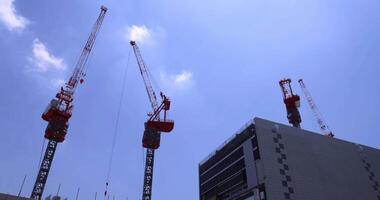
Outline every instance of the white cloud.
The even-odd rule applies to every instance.
[[[144,43],[150,40],[151,38],[151,30],[150,30],[144,25],[141,26],[133,25],[129,27],[127,31],[127,36],[128,40],[130,40],[135,41],[140,43]]]
[[[61,58],[56,57],[50,53],[44,44],[38,39],[34,39],[33,44],[33,57],[28,59],[35,65],[35,70],[39,72],[45,72],[51,69],[62,70],[66,70],[67,66],[63,59]]]
[[[63,59],[58,57],[54,56],[45,45],[37,38],[33,40],[32,49],[32,56],[28,57],[29,64],[26,67],[25,73],[26,73],[34,79],[40,84],[51,89],[56,89],[64,85],[65,81],[62,77],[66,76],[65,73],[67,66]]]
[[[192,72],[187,70],[183,70],[181,73],[168,75],[169,74],[161,73],[161,82],[168,87],[172,89],[183,89],[188,87],[192,85],[193,83],[193,74]]]
[[[16,30],[20,31],[24,29],[29,22],[27,19],[17,14],[16,10],[13,3],[14,3],[14,0],[0,0],[0,21],[2,21],[9,30],[14,31],[12,30]]]
[[[174,79],[174,84],[180,86],[186,84],[190,81],[191,81],[193,74],[194,73],[185,70],[183,71],[182,72],[182,73],[174,75],[173,77]]]

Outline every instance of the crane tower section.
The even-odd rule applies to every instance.
[[[144,128],[145,126],[142,142],[143,147],[147,148],[146,153],[146,158],[144,176],[144,182],[142,196],[142,200],[151,200],[152,192],[153,175],[154,159],[155,149],[159,148],[160,144],[160,140],[161,132],[171,132],[174,127],[174,121],[167,119],[167,112],[170,108],[170,101],[161,91],[160,94],[162,100],[161,104],[158,104],[157,99],[150,80],[148,71],[138,46],[135,41],[129,41],[132,47],[136,58],[139,69],[143,79],[146,91],[148,95],[149,99],[153,112],[148,114],[148,120],[144,124]],[[161,120],[161,113],[163,113],[163,120]]]
[[[158,104],[157,98],[152,86],[149,75],[147,67],[142,57],[140,50],[135,41],[130,41],[130,43],[133,48],[139,68],[141,75],[143,79],[146,91],[148,95],[151,106],[153,111],[148,114],[149,118],[145,123],[145,129],[143,139],[143,146],[146,148],[157,149],[160,144],[160,136],[159,138],[160,132],[171,132],[174,127],[174,121],[167,119],[167,112],[170,108],[170,101],[161,91],[160,94],[162,100],[161,104]],[[161,113],[163,113],[163,121],[161,118]]]
[[[279,84],[281,88],[283,95],[283,100],[286,107],[287,112],[287,116],[289,123],[293,125],[293,127],[295,127],[300,128],[301,118],[298,108],[300,107],[300,97],[297,95],[293,93],[291,85],[291,79],[284,79],[279,81]]]
[[[330,129],[329,128],[322,116],[322,115],[312,97],[304,82],[303,83],[303,79],[299,79],[298,81],[302,90],[303,90],[304,94],[311,109],[323,134],[329,137],[334,137],[334,135]]]
[[[85,66],[94,44],[96,38],[108,8],[101,6],[101,11],[94,25],[73,72],[65,86],[61,88],[55,97],[50,103],[42,115],[42,119],[48,122],[44,137],[49,140],[35,183],[33,189],[31,196],[32,199],[41,199],[51,166],[57,146],[57,144],[63,142],[65,138],[69,124],[69,120],[72,116],[73,104],[73,99],[75,91],[79,83],[83,83],[85,75]]]

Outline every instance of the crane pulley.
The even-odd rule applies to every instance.
[[[143,79],[144,83],[150,102],[153,112],[150,114],[148,114],[149,118],[145,123],[145,128],[142,141],[143,147],[147,148],[146,153],[146,158],[144,176],[144,183],[143,187],[142,200],[151,200],[152,190],[153,177],[154,157],[155,149],[159,148],[160,144],[160,136],[161,132],[170,132],[174,127],[174,121],[166,119],[166,113],[170,108],[170,100],[161,92],[160,94],[162,101],[160,105],[158,104],[156,96],[150,81],[149,75],[145,63],[143,59],[140,51],[135,41],[129,41],[134,51],[139,69]],[[160,119],[160,115],[163,110],[163,120]]]
[[[83,79],[85,75],[85,65],[87,61],[104,18],[107,11],[106,6],[101,6],[101,11],[93,27],[89,37],[78,60],[73,72],[65,86],[61,88],[55,97],[50,103],[42,115],[42,118],[49,123],[45,131],[45,138],[49,140],[37,177],[31,196],[32,199],[41,199],[47,179],[58,143],[63,142],[65,138],[69,124],[68,122],[72,114],[73,104],[73,97],[76,89],[79,83],[83,83]]]
[[[303,79],[299,79],[298,81],[302,90],[303,90],[304,94],[313,113],[317,120],[317,122],[323,134],[329,137],[334,137],[334,135],[330,129],[329,128],[322,116],[322,115],[314,101],[304,82],[303,83]]]

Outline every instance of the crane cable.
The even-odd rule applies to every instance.
[[[114,132],[113,135],[111,151],[110,158],[108,165],[107,175],[106,184],[104,195],[104,199],[106,199],[108,191],[108,187],[109,183],[111,170],[112,166],[113,159],[115,146],[116,142],[116,139],[118,131],[120,115],[121,108],[124,96],[127,74],[131,52],[131,49],[128,54],[127,65],[124,74],[121,93],[119,100],[120,99],[118,107],[117,115]]]

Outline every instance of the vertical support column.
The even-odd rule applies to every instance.
[[[255,161],[253,153],[253,148],[252,144],[251,139],[247,139],[243,144],[244,157],[246,173],[247,178],[247,182],[248,188],[252,188],[257,186],[258,184]]]
[[[146,153],[146,160],[145,167],[144,180],[143,191],[142,200],[151,200],[152,189],[153,175],[154,158],[154,154],[155,150],[153,149],[147,148]]]
[[[44,190],[44,189],[50,169],[54,156],[57,146],[57,142],[52,140],[49,140],[48,145],[47,145],[43,160],[42,160],[40,168],[31,196],[32,199],[36,199],[40,200],[42,198],[42,194]]]

